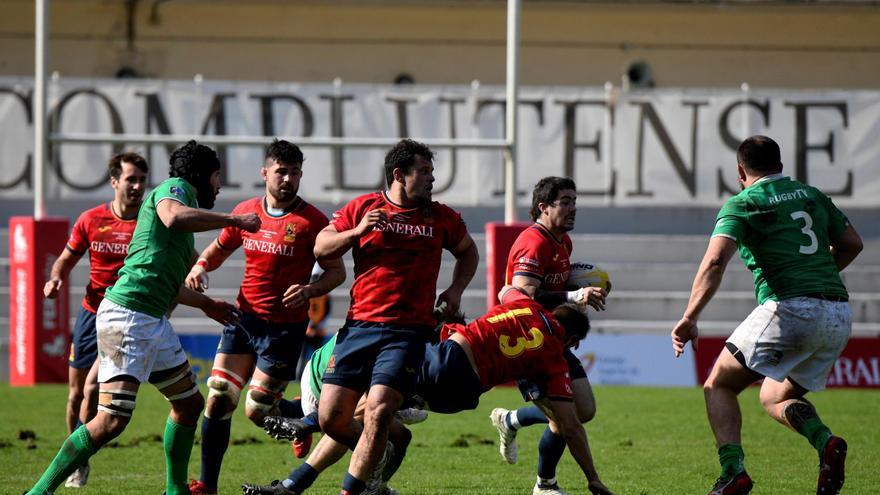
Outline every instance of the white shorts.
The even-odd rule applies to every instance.
[[[151,373],[173,368],[187,362],[187,357],[173,328],[165,317],[159,318],[126,308],[104,299],[99,306],[96,321],[99,361],[98,382],[103,383],[121,375],[132,376],[142,383],[147,382]]]
[[[306,362],[300,383],[301,391],[300,395],[303,414],[305,416],[318,411],[318,399],[313,392],[311,382],[311,375],[310,371],[311,367],[311,360]]]
[[[727,341],[739,349],[749,369],[780,382],[788,378],[811,392],[824,389],[831,368],[845,347],[851,333],[852,321],[851,309],[848,302],[840,302],[804,297],[797,297],[781,301],[767,301],[758,307],[740,324]]]

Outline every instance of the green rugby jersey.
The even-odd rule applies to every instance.
[[[169,178],[161,183],[145,198],[138,215],[138,222],[130,243],[124,265],[119,272],[119,278],[113,286],[107,289],[105,297],[111,301],[126,308],[160,318],[166,313],[179,292],[179,288],[188,272],[194,248],[194,238],[191,232],[172,231],[163,224],[156,211],[157,204],[164,199],[177,201],[188,207],[198,208],[195,188],[182,178]]]
[[[780,300],[811,294],[817,294],[848,297],[830,250],[830,243],[838,238],[848,226],[848,219],[835,207],[830,198],[815,188],[778,174],[763,178],[729,199],[718,213],[712,236],[728,237],[737,243],[740,255],[747,268],[753,273],[756,295],[759,305],[768,300]]]
[[[334,334],[329,341],[319,348],[315,350],[310,359],[310,364],[308,372],[310,373],[310,383],[313,394],[316,400],[320,399],[323,377],[332,355],[335,348],[337,336]]]

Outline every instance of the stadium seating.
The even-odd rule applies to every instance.
[[[708,240],[704,236],[682,235],[575,234],[573,260],[599,263],[610,273],[613,289],[605,313],[590,312],[594,331],[610,333],[639,333],[666,334],[680,316],[686,304],[692,280]],[[866,239],[864,251],[853,265],[844,272],[845,282],[850,290],[854,316],[854,336],[880,336],[880,294],[875,290],[880,284],[880,239]],[[707,308],[701,322],[703,335],[726,335],[752,310],[755,301],[751,276],[737,258],[730,264],[720,291]],[[8,234],[5,228],[0,233],[0,337],[0,380],[8,380],[9,288]],[[210,295],[232,301],[237,293],[243,271],[243,254],[239,249],[226,262],[223,268],[212,273]],[[481,262],[476,275],[464,295],[462,306],[468,318],[485,312],[486,290],[485,265],[485,236],[479,232],[473,236],[481,252]],[[178,307],[172,317],[172,323],[180,334],[218,332],[218,325],[193,308]],[[346,282],[331,293],[332,309],[328,328],[335,329],[343,323],[348,304],[348,291],[353,280],[351,255],[344,257],[348,274]],[[71,273],[71,326],[88,280],[89,266],[85,258]],[[452,275],[453,257],[446,252],[439,277],[438,290],[446,288]],[[196,234],[196,245],[199,250],[214,238],[214,234]]]

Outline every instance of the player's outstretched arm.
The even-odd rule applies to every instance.
[[[454,249],[450,250],[456,259],[454,267],[452,280],[449,287],[443,292],[438,297],[436,306],[445,307],[444,315],[454,315],[459,311],[463,292],[472,279],[476,271],[479,261],[479,253],[473,240],[469,234],[466,234]]]
[[[839,271],[844,269],[856,258],[863,248],[863,243],[860,236],[852,225],[848,225],[839,238],[831,243],[832,256]]]
[[[209,317],[225,326],[239,322],[239,313],[235,306],[225,301],[215,299],[181,285],[177,296],[175,302],[200,309]]]
[[[70,272],[82,256],[74,253],[65,247],[61,254],[56,260],[52,267],[49,280],[45,283],[43,292],[45,297],[51,299],[55,299],[62,286],[64,281],[68,279]]]
[[[363,216],[357,226],[351,229],[339,232],[333,224],[327,226],[317,235],[314,251],[315,257],[319,260],[331,258],[340,258],[363,236],[377,228],[382,229],[387,222],[387,216],[380,208],[368,212]]]
[[[188,207],[174,200],[163,200],[156,205],[156,212],[163,224],[170,229],[185,232],[200,232],[218,229],[230,226],[239,228],[249,232],[257,232],[262,222],[256,214],[236,215],[226,213],[214,212]]]
[[[737,245],[732,239],[722,236],[716,236],[711,238],[693,283],[688,305],[681,319],[672,330],[671,335],[674,353],[676,357],[680,356],[683,352],[685,344],[689,341],[695,341],[698,334],[697,321],[702,311],[714,295],[721,283],[724,272],[729,261],[737,249]]]
[[[592,494],[613,494],[601,481],[595,468],[585,430],[578,419],[573,402],[558,400],[549,400],[548,405],[551,421],[551,429],[555,429],[565,440],[571,454],[582,470],[588,482],[588,488]]]

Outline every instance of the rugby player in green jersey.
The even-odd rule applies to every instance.
[[[212,208],[220,187],[220,163],[215,152],[206,146],[191,141],[170,155],[169,179],[161,183],[144,199],[124,264],[114,285],[108,289],[98,309],[96,320],[99,357],[99,402],[97,415],[91,421],[75,430],[65,441],[55,458],[28,495],[52,494],[68,475],[85,462],[104,445],[121,434],[131,419],[140,384],[148,380],[170,401],[171,409],[165,428],[166,491],[168,495],[188,494],[187,471],[197,422],[204,403],[179,340],[165,315],[175,301],[202,309],[206,315],[225,325],[238,319],[233,305],[185,288],[182,284],[195,258],[193,233],[233,226],[252,232],[259,230],[260,221],[256,214],[236,215],[203,211],[198,208]]]
[[[671,334],[675,356],[681,356],[686,343],[698,337],[697,319],[719,286],[726,266],[736,249],[753,275],[758,306],[730,335],[704,385],[708,418],[718,446],[721,474],[709,495],[747,494],[753,485],[744,468],[744,456],[741,441],[741,415],[737,395],[761,377],[760,403],[772,418],[806,437],[817,451],[820,461],[817,494],[838,494],[843,484],[847,444],[842,438],[832,435],[804,394],[824,388],[830,369],[847,344],[852,323],[848,294],[838,273],[851,263],[862,249],[861,238],[842,212],[820,190],[783,176],[779,146],[767,136],[754,136],[745,140],[737,149],[737,168],[742,191],[728,200],[718,214],[709,244],[695,278],[687,308]]]

